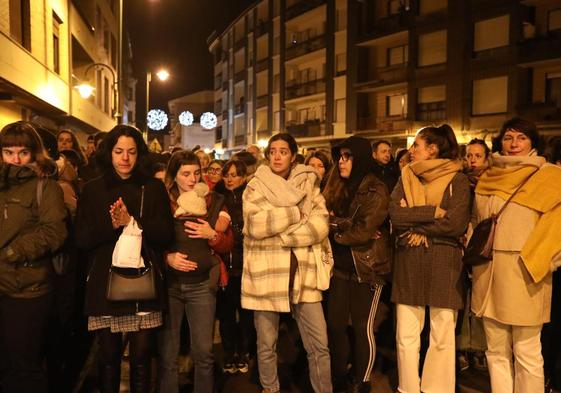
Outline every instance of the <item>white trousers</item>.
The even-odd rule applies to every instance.
[[[396,334],[399,382],[398,391],[402,393],[420,393],[421,389],[425,393],[454,393],[455,389],[455,328],[457,311],[452,309],[429,307],[430,319],[430,341],[428,350],[422,370],[422,379],[419,378],[420,337],[424,324],[426,307],[420,307],[397,304],[397,327]]]
[[[542,325],[532,326],[522,326],[506,325],[492,319],[484,318],[484,328],[487,340],[487,349],[486,354],[491,381],[492,393],[542,393],[544,389],[544,369],[540,338]]]

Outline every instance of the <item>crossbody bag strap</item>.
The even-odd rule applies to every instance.
[[[510,196],[505,203],[501,208],[497,214],[495,215],[495,219],[497,219],[502,213],[513,198],[519,191],[530,179],[539,169],[538,169],[524,180],[516,189]]]

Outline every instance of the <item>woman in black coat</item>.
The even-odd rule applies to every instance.
[[[100,346],[100,389],[102,393],[119,391],[122,333],[127,332],[130,344],[130,374],[131,392],[148,392],[150,385],[150,350],[154,337],[154,329],[163,323],[162,311],[165,305],[165,296],[163,282],[163,249],[173,240],[173,220],[166,191],[162,182],[144,174],[142,170],[148,151],[140,132],[132,126],[119,125],[111,130],[100,146],[99,163],[103,169],[103,175],[85,184],[78,206],[76,221],[76,243],[89,254],[90,267],[87,280],[85,312],[88,316],[88,330],[96,332]],[[110,301],[105,297],[114,247],[123,229],[131,219],[135,219],[142,231],[143,242],[153,251],[151,258],[143,254],[144,259],[150,261],[156,273],[157,298],[149,301]]]

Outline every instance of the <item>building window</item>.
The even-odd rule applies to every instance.
[[[336,55],[336,74],[337,76],[345,74],[347,66],[347,54],[345,53],[341,53]]]
[[[10,26],[10,36],[27,50],[31,52],[31,40],[30,17],[30,0],[9,0]]]
[[[406,64],[408,61],[408,45],[400,45],[402,46],[392,47],[387,49],[387,65],[389,66]]]
[[[474,28],[474,52],[481,51],[509,45],[509,23],[510,19],[509,15],[503,15],[498,17],[481,21],[475,23]]]
[[[432,86],[420,88],[418,91],[417,112],[417,118],[421,121],[428,121],[441,120],[446,118],[446,85],[440,85],[438,86]]]
[[[346,119],[346,100],[344,99],[339,99],[335,101],[335,117],[334,121],[340,123],[344,123]]]
[[[447,60],[447,34],[445,29],[438,31],[420,35],[419,37],[418,60],[418,66],[426,66],[445,63]]]
[[[405,117],[407,110],[407,94],[396,94],[392,95],[386,96],[386,117]]]
[[[54,11],[52,15],[53,21],[52,33],[53,37],[53,68],[56,73],[60,74],[60,25],[62,22],[61,20]]]
[[[557,9],[550,10],[548,13],[548,31],[551,31],[561,29],[561,8],[557,8]]]
[[[447,5],[448,1],[446,0],[420,0],[419,9],[419,14],[421,15],[425,15],[445,10],[447,9]]]
[[[473,85],[472,114],[477,115],[503,113],[507,111],[508,83],[508,76],[502,76],[493,78],[474,80]]]
[[[551,74],[547,74],[546,78],[546,102],[556,104],[557,108],[561,108],[561,73],[553,73]]]

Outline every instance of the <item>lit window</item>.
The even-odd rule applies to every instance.
[[[447,61],[447,34],[445,30],[438,31],[420,35],[419,38],[419,43],[418,66],[426,66],[444,63]]]
[[[502,76],[493,78],[474,80],[473,85],[472,115],[503,113],[507,111],[508,83],[508,76]]]
[[[509,23],[510,19],[508,14],[502,16],[477,22],[476,21],[474,28],[474,51],[480,51],[509,45]]]

